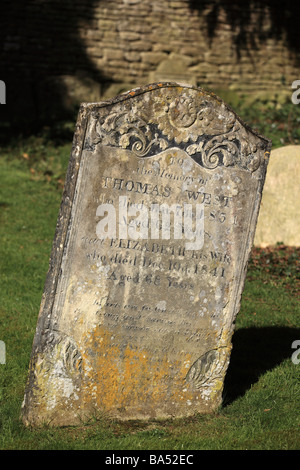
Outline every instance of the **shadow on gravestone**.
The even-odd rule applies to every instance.
[[[107,102],[81,104],[53,248],[36,330],[22,412],[24,423],[37,426],[46,423],[53,425],[77,425],[96,412],[118,420],[189,416],[197,413],[211,413],[221,404],[224,381],[230,358],[234,321],[239,310],[249,256],[252,246],[271,142],[248,128],[220,98],[199,88],[169,83],[158,83],[130,91]]]

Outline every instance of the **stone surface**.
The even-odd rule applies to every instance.
[[[248,258],[252,245],[271,142],[251,131],[219,98],[200,89],[168,83],[158,83],[134,90],[106,102],[81,105],[51,259],[37,325],[22,413],[25,424],[75,425],[98,413],[119,419],[142,419],[185,416],[212,412],[221,404],[224,378],[229,364],[234,321],[239,309]]]
[[[188,70],[189,65],[193,62],[190,57],[177,54],[171,53],[168,57],[160,62],[156,70],[149,73],[149,78],[150,82],[159,81],[170,81],[175,82],[181,85],[197,85],[196,75],[192,74]]]
[[[254,244],[257,246],[262,246],[274,245],[278,242],[282,242],[286,245],[293,246],[300,246],[300,208],[299,204],[300,196],[300,187],[299,183],[300,167],[300,146],[292,145],[276,149],[271,152],[270,159],[258,220]]]

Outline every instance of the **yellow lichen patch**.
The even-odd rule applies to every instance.
[[[168,166],[172,164],[173,162],[174,157],[178,156],[177,155],[177,153],[175,150],[173,153],[169,153],[167,154],[165,159],[166,163]]]
[[[185,378],[187,371],[187,367],[190,363],[190,357],[186,357],[183,361],[169,361],[166,356],[160,359],[153,359],[151,352],[128,344],[122,349],[120,339],[102,326],[98,326],[87,338],[85,344],[86,351],[83,355],[84,366],[86,373],[83,387],[84,403],[86,407],[95,407],[103,411],[134,409],[151,410],[156,409],[167,403],[175,407],[183,402],[195,400],[195,393],[185,384]]]

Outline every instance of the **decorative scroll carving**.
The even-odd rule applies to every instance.
[[[200,165],[207,169],[213,169],[219,166],[238,166],[243,169],[253,172],[259,167],[260,163],[258,148],[251,140],[251,135],[241,124],[234,113],[221,102],[215,103],[216,99],[207,94],[197,95],[194,90],[189,88],[183,88],[180,96],[174,99],[170,90],[166,88],[155,91],[147,109],[143,101],[137,102],[133,108],[129,108],[129,104],[125,101],[121,103],[118,112],[108,113],[102,118],[95,112],[93,116],[93,131],[86,136],[85,149],[93,151],[98,144],[119,147],[130,150],[139,157],[149,157],[174,146],[178,146],[184,150]],[[236,137],[239,130],[239,138]]]

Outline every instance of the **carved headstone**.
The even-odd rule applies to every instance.
[[[159,83],[121,95],[110,101],[81,105],[55,238],[33,346],[28,382],[22,411],[24,423],[63,425],[80,423],[92,414],[101,413],[120,419],[159,418],[213,412],[221,403],[224,377],[229,363],[234,322],[239,309],[248,258],[252,245],[271,142],[251,131],[217,96],[193,87]]]

